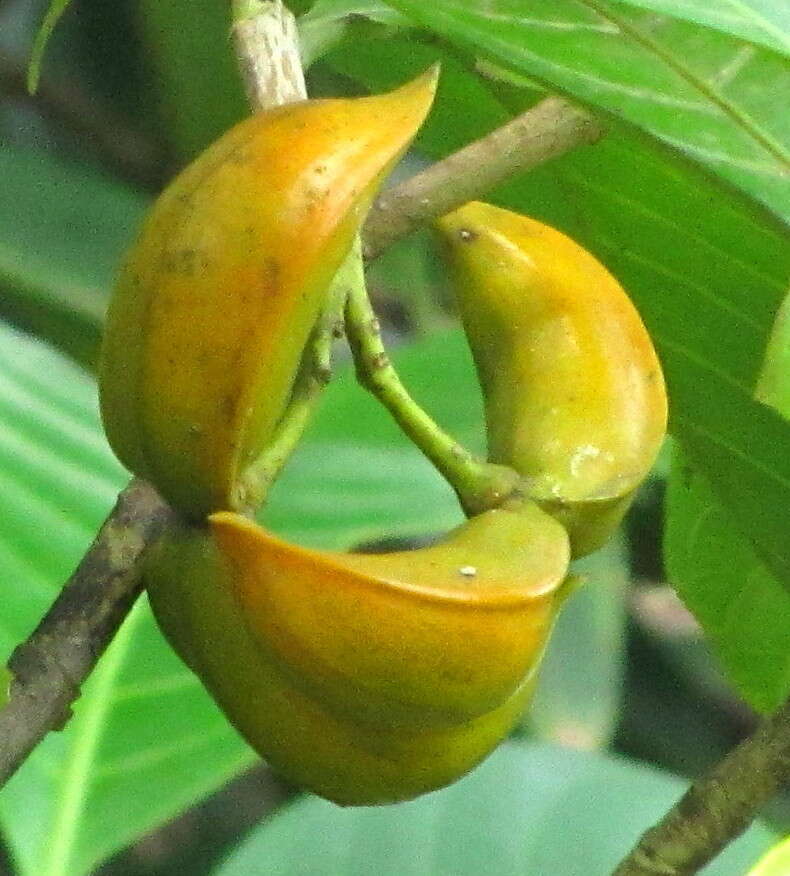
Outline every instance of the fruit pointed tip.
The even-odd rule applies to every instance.
[[[428,93],[433,96],[437,90],[441,68],[441,63],[436,61],[410,81],[404,84],[403,88],[411,88]]]
[[[417,77],[418,81],[423,80],[426,86],[432,90],[435,94],[437,88],[441,71],[441,61],[436,61]]]
[[[433,102],[437,90],[440,72],[440,63],[436,62],[420,74],[397,88],[392,94],[406,99],[409,103],[413,103],[423,117],[427,114]]]

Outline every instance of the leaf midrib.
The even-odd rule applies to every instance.
[[[715,105],[765,149],[768,153],[790,170],[790,152],[761,128],[733,102],[676,59],[674,55],[640,29],[612,11],[597,0],[578,0],[597,14],[617,27],[645,50],[652,53],[702,95]]]
[[[772,21],[764,16],[752,7],[738,0],[725,0],[732,8],[738,10],[742,15],[744,20],[753,22],[765,32],[770,33],[781,44],[790,50],[790,41],[787,34],[780,29],[776,27]]]
[[[770,36],[788,51],[790,51],[790,41],[787,34],[774,24],[772,20],[766,17],[752,6],[739,0],[723,0],[732,9],[732,21],[753,26],[756,30],[761,31],[763,36]],[[699,8],[692,2],[676,3],[676,11],[665,8],[655,8],[652,4],[646,5],[638,0],[616,0],[642,10],[648,9],[677,20],[692,24],[709,29],[714,29],[731,36],[742,39],[749,39],[744,35],[737,34],[728,29],[716,27],[716,25],[693,17]],[[767,46],[775,51],[775,47]]]

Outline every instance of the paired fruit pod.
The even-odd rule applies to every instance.
[[[387,554],[347,554],[307,550],[282,541],[243,517],[228,512],[211,515],[208,528],[183,527],[168,534],[151,554],[145,576],[151,603],[160,625],[177,651],[194,670],[243,736],[285,777],[341,804],[372,805],[407,799],[448,784],[471,769],[508,733],[526,706],[553,621],[567,591],[568,539],[563,527],[531,503],[515,511],[498,509],[473,518],[431,548]]]
[[[123,267],[109,307],[100,368],[101,409],[107,436],[117,456],[132,472],[152,482],[174,507],[195,520],[217,510],[246,507],[244,473],[268,442],[286,404],[307,339],[317,319],[334,274],[346,256],[380,182],[412,138],[430,108],[437,75],[433,69],[392,93],[364,98],[305,101],[259,113],[232,129],[175,179],[156,202]]]
[[[652,342],[633,304],[617,281],[593,256],[564,234],[535,220],[485,203],[471,202],[440,219],[437,224],[449,255],[461,315],[484,395],[490,460],[513,467],[524,478],[527,494],[568,528],[574,557],[598,548],[621,521],[636,489],[651,469],[666,432],[667,404],[663,375]]]

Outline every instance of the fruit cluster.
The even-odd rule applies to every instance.
[[[600,545],[617,525],[654,459],[666,427],[666,402],[660,368],[645,328],[621,287],[591,255],[559,232],[528,218],[486,204],[470,203],[439,220],[485,402],[490,465],[512,474],[511,489],[430,548],[377,555],[312,551],[284,542],[249,519],[261,497],[260,460],[288,427],[299,374],[308,366],[311,335],[337,296],[341,265],[358,256],[352,246],[377,187],[429,112],[436,75],[431,71],[390,94],[359,99],[308,101],[260,113],[233,129],[181,174],[160,197],[122,270],[109,312],[100,377],[102,413],[109,440],[123,464],[152,482],[181,517],[149,552],[144,574],[152,608],[164,633],[246,739],[286,777],[340,804],[369,805],[407,799],[452,782],[485,756],[508,733],[526,706],[555,615],[573,584],[569,560]]]

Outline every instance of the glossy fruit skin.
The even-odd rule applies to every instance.
[[[446,246],[463,324],[473,353],[485,401],[490,461],[512,466],[524,477],[527,495],[562,522],[569,531],[574,557],[598,548],[620,522],[635,491],[652,466],[665,435],[667,416],[666,392],[660,364],[647,331],[631,301],[612,275],[587,251],[560,232],[533,219],[487,204],[473,201],[440,219],[437,224]]]
[[[152,482],[175,508],[196,521],[216,509],[234,509],[246,506],[244,471],[267,443],[287,401],[305,343],[321,309],[330,281],[349,249],[379,182],[408,144],[429,109],[435,87],[436,71],[430,71],[392,93],[367,98],[305,101],[262,112],[237,125],[182,172],[157,200],[124,264],[109,309],[100,368],[101,409],[106,431],[115,453],[132,472]]]
[[[170,643],[199,676],[236,728],[285,777],[343,805],[376,805],[404,800],[446,785],[471,769],[506,735],[525,708],[548,635],[567,588],[564,583],[569,554],[567,535],[555,521],[532,506],[522,514],[501,510],[488,512],[462,525],[435,547],[386,555],[351,555],[305,550],[286,543],[242,517],[227,513],[212,515],[209,529],[185,526],[166,535],[149,559],[145,577],[153,610]]]

